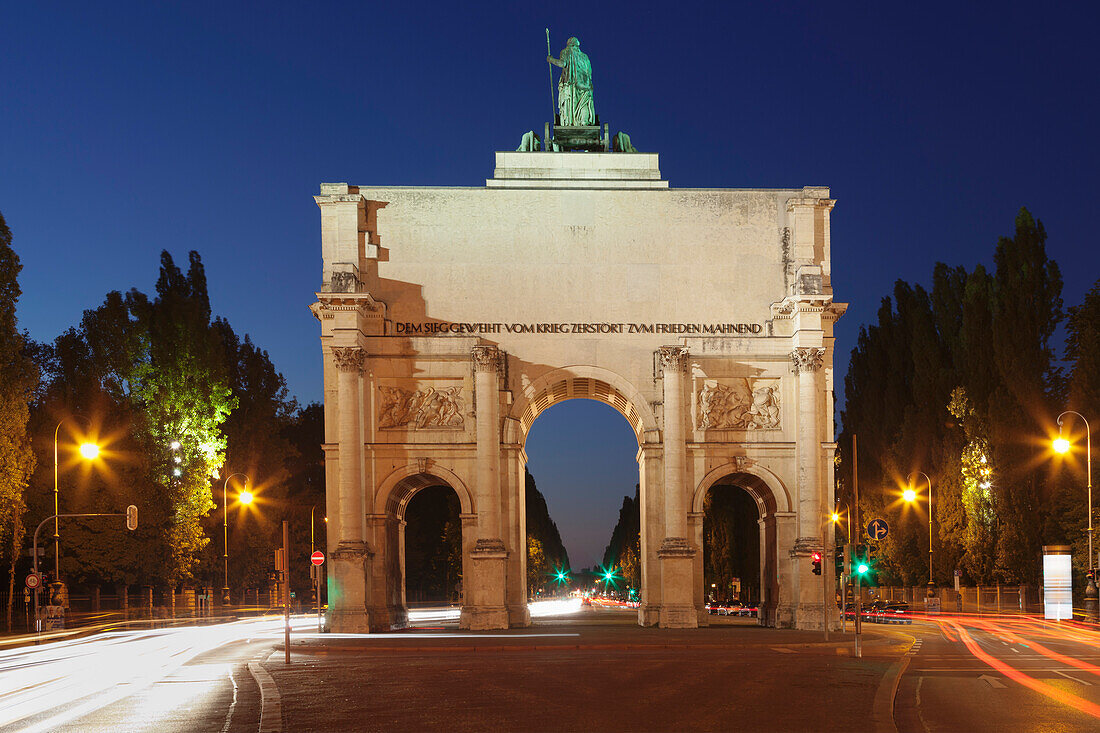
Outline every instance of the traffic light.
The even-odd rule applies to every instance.
[[[874,548],[870,548],[865,544],[858,544],[855,549],[855,554],[853,560],[853,575],[857,575],[866,579],[874,564]]]
[[[822,571],[821,562],[822,564],[822,553],[816,551],[812,553],[812,570],[813,574],[817,575],[821,575]]]
[[[844,559],[845,547],[836,547],[834,550],[834,557],[836,574],[843,574],[845,566]]]

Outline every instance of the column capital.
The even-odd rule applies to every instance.
[[[683,372],[686,371],[689,352],[687,348],[682,346],[662,346],[657,349],[656,352],[662,372],[667,371]]]
[[[819,347],[810,347],[808,348],[797,348],[790,352],[790,356],[795,373],[806,372],[815,372],[822,368],[825,348]]]
[[[353,372],[357,373],[362,370],[365,354],[361,348],[357,347],[332,347],[331,351],[333,356],[335,367],[342,372]]]
[[[486,345],[473,346],[471,354],[475,367],[475,372],[495,372],[499,374],[503,373],[504,359],[504,354],[500,349],[494,346]]]

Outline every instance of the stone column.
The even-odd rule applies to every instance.
[[[798,604],[794,623],[797,628],[821,628],[824,621],[824,587],[820,577],[813,575],[810,556],[814,551],[823,552],[822,561],[823,569],[826,564],[822,539],[822,499],[823,489],[821,460],[822,450],[821,429],[822,411],[819,398],[822,394],[821,373],[825,349],[817,347],[795,349],[791,354],[792,365],[798,380],[797,488],[798,492],[797,509],[798,518],[797,535],[790,556],[795,565]]]
[[[502,539],[500,477],[501,447],[501,429],[499,403],[500,377],[504,367],[503,353],[494,346],[478,345],[472,349],[475,377],[476,426],[476,461],[477,539],[470,558],[471,572],[465,594],[464,618],[470,629],[488,629],[509,628],[506,601],[506,571],[507,549]]]
[[[659,626],[669,628],[693,628],[699,625],[693,602],[693,559],[695,553],[687,538],[686,435],[686,416],[684,395],[688,352],[686,348],[678,346],[660,347],[657,353],[663,374],[664,425],[663,446],[664,485],[664,515],[665,535],[658,553],[661,563],[662,597],[659,614]]]
[[[333,360],[338,372],[339,508],[339,540],[333,555],[332,579],[328,625],[336,632],[359,633],[370,631],[370,616],[366,608],[370,596],[368,587],[370,550],[363,538],[364,515],[361,484],[362,440],[359,421],[361,403],[360,378],[365,353],[358,347],[332,347]]]

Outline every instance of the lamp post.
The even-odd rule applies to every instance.
[[[929,540],[928,563],[929,570],[928,591],[927,593],[928,597],[934,597],[935,593],[934,589],[935,585],[933,578],[933,534],[932,530],[933,524],[933,510],[932,487],[930,479],[924,472],[920,471],[909,473],[907,480],[909,484],[909,488],[904,491],[903,496],[907,502],[913,502],[916,498],[916,491],[912,488],[914,475],[919,475],[924,477],[927,483],[928,495],[928,512]]]
[[[59,528],[58,524],[59,506],[59,429],[66,420],[79,420],[90,426],[90,422],[82,416],[72,415],[61,419],[56,425],[54,433],[54,532],[53,536],[55,548],[55,569],[54,582],[60,582],[59,565]],[[83,442],[79,448],[80,454],[86,460],[92,460],[99,455],[99,446],[89,442]]]
[[[250,478],[246,475],[242,473],[233,473],[227,476],[223,484],[223,530],[224,564],[225,573],[224,577],[223,600],[223,605],[229,605],[230,601],[230,590],[228,582],[228,519],[227,486],[229,480],[235,476],[241,476],[246,479],[245,486],[247,487]],[[246,490],[240,494],[242,503],[248,504],[252,502],[252,494]]]
[[[1056,452],[1063,454],[1069,452],[1070,444],[1062,435],[1063,419],[1066,415],[1075,415],[1084,422],[1086,429],[1086,456],[1087,470],[1086,474],[1087,484],[1088,543],[1087,582],[1085,597],[1086,612],[1095,620],[1098,614],[1097,591],[1094,574],[1095,560],[1093,553],[1093,531],[1091,487],[1091,432],[1089,424],[1086,418],[1078,412],[1071,410],[1061,412],[1057,419],[1059,434],[1058,438],[1053,441],[1053,447]]]

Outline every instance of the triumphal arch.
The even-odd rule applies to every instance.
[[[634,152],[629,140],[595,124],[562,125],[551,134],[527,133],[518,152],[497,152],[493,177],[477,187],[411,187],[320,184],[323,281],[312,310],[320,322],[324,369],[329,573],[329,628],[335,631],[383,630],[405,623],[403,512],[413,494],[427,486],[448,485],[459,495],[462,529],[462,627],[484,630],[527,625],[524,441],[541,412],[563,400],[582,398],[604,401],[625,416],[636,436],[642,520],[640,624],[676,628],[705,624],[702,543],[704,498],[713,485],[736,485],[754,497],[759,513],[761,624],[819,629],[834,598],[831,572],[812,574],[811,553],[827,550],[826,514],[833,502],[833,325],[846,309],[832,298],[829,189],[817,186],[787,189],[676,189],[661,177],[657,154]]]

